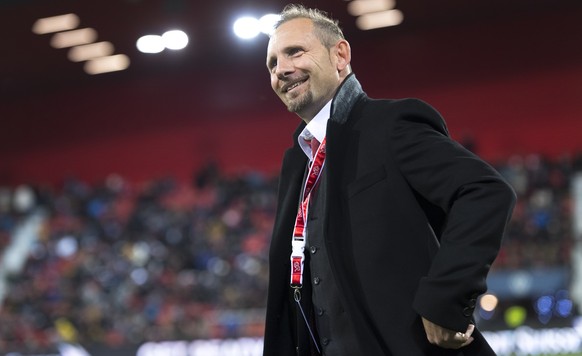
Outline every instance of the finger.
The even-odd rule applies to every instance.
[[[475,325],[473,324],[469,324],[469,325],[466,331],[465,330],[465,334],[467,337],[471,337],[471,336],[475,329]]]
[[[465,333],[464,333],[467,340],[463,343],[461,347],[464,347],[468,345],[472,342],[473,342],[474,338],[471,336],[475,329],[475,325],[473,324],[469,324],[469,325]]]
[[[460,343],[459,348],[464,347],[468,345],[473,342],[474,338],[470,335],[473,333],[474,329],[474,325],[472,325],[466,330],[468,331],[464,333],[458,332],[455,335],[455,339],[459,341]]]
[[[456,332],[454,336],[454,341],[457,342],[463,342],[467,341],[470,336],[469,334],[469,336],[465,333],[460,332]]]

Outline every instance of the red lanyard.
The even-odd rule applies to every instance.
[[[301,201],[296,218],[292,240],[291,267],[291,279],[290,283],[293,288],[301,288],[303,281],[303,275],[305,255],[304,253],[306,242],[306,225],[311,194],[319,179],[325,162],[326,150],[326,138],[324,138],[319,147],[308,173]]]

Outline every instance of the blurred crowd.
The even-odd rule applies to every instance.
[[[254,173],[226,176],[215,165],[210,165],[187,184],[169,178],[135,184],[115,175],[108,176],[102,184],[91,184],[70,178],[57,188],[35,187],[34,210],[41,209],[47,217],[30,249],[24,269],[8,278],[8,292],[0,309],[0,351],[43,349],[59,340],[84,344],[101,343],[112,347],[158,340],[186,340],[220,337],[261,336],[266,294],[268,245],[275,212],[277,178]],[[518,192],[518,202],[494,270],[568,265],[573,241],[572,225],[573,200],[570,194],[571,179],[580,168],[576,160],[568,158],[552,160],[533,155],[512,157],[496,167]],[[30,211],[17,211],[2,203],[0,198],[0,249],[4,250],[9,244],[11,233]]]
[[[501,251],[493,267],[497,269],[539,268],[569,265],[571,260],[571,251],[574,231],[573,226],[574,200],[571,192],[573,180],[577,173],[582,173],[582,161],[579,156],[573,157],[565,156],[561,158],[550,160],[538,155],[519,156],[515,155],[496,167],[509,182],[517,193],[518,200],[505,235]]]
[[[267,250],[275,209],[276,179],[253,173],[231,178],[220,175],[215,166],[210,166],[197,176],[193,184],[180,184],[172,179],[162,179],[133,186],[118,176],[109,176],[102,185],[92,186],[74,179],[67,180],[60,190],[37,189],[38,205],[48,212],[48,219],[31,251],[24,270],[9,280],[9,292],[0,311],[0,351],[45,349],[59,339],[83,344],[104,343],[112,347],[126,343],[137,344],[145,341],[262,335],[262,318],[253,318],[253,313],[240,314],[235,310],[263,308],[266,302]]]

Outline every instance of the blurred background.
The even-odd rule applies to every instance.
[[[86,0],[0,0],[0,355],[261,355],[266,294],[267,254],[274,213],[279,164],[299,119],[286,111],[271,90],[264,59],[268,37],[260,32],[263,16],[281,11],[285,1],[251,0],[232,1],[142,0],[94,1]],[[418,97],[432,104],[445,118],[453,137],[496,167],[513,186],[520,197],[489,281],[490,290],[481,298],[474,318],[499,355],[582,354],[582,324],[579,318],[582,301],[582,85],[582,4],[579,0],[397,1],[355,0],[305,0],[304,5],[321,8],[338,18],[352,47],[352,68],[370,97]]]

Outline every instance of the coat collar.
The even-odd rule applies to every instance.
[[[364,92],[358,80],[356,79],[355,74],[350,73],[342,83],[334,97],[331,108],[331,120],[340,124],[344,124],[346,122],[353,107],[357,101],[364,93]]]
[[[362,88],[354,73],[350,73],[340,85],[332,101],[331,112],[331,116],[330,120],[341,125],[347,121],[352,109],[356,103],[365,93]],[[294,132],[293,137],[296,148],[300,149],[297,143],[297,139],[300,134],[306,125],[303,121]]]

